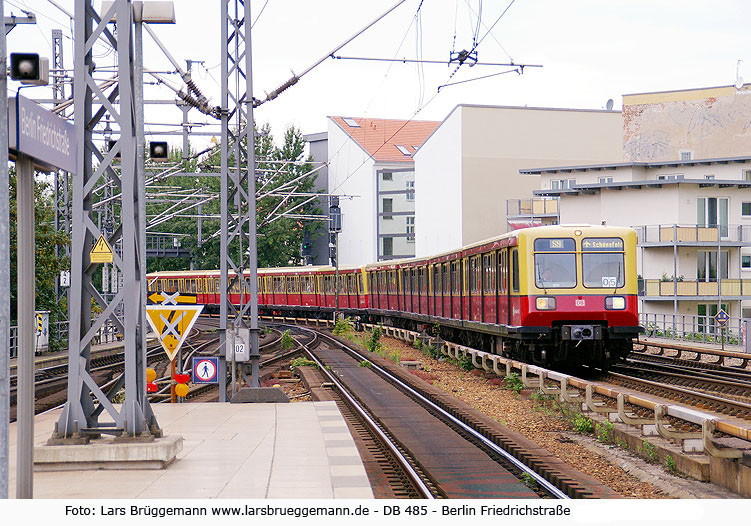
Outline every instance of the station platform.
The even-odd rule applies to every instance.
[[[300,402],[272,404],[188,403],[180,404],[151,404],[159,424],[167,436],[181,435],[184,440],[183,449],[166,469],[117,470],[78,470],[34,473],[34,498],[212,499],[218,498],[269,499],[371,499],[373,494],[355,443],[343,418],[334,402]],[[61,412],[57,409],[36,416],[34,430],[36,446],[44,446]],[[16,467],[16,423],[10,428],[9,496],[15,497]]]

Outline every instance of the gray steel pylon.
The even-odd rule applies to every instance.
[[[147,436],[159,429],[146,396],[144,329],[148,326],[144,317],[142,286],[145,279],[143,236],[145,225],[142,203],[145,191],[137,175],[137,128],[135,120],[136,109],[142,101],[135,100],[134,79],[133,10],[131,0],[116,0],[107,12],[96,12],[91,0],[76,0],[74,35],[74,108],[76,133],[78,144],[78,173],[73,177],[69,349],[68,397],[52,440],[76,440],[82,435],[106,432],[128,437]],[[120,215],[107,239],[111,247],[121,246],[120,252],[113,250],[113,264],[123,277],[123,286],[109,301],[94,285],[92,278],[98,265],[91,262],[90,252],[94,243],[103,233],[93,219],[94,190],[106,175],[121,193],[115,197],[115,207]],[[106,394],[99,388],[90,373],[91,346],[99,330],[108,320],[122,333],[125,356],[125,373]],[[93,45],[101,35],[117,50],[118,82],[109,90],[99,89],[93,78]],[[106,113],[118,126],[121,136],[107,153],[101,153],[92,141],[93,130]],[[109,398],[121,388],[125,387],[125,401],[119,412]],[[107,26],[114,14],[118,20],[116,37]],[[102,312],[92,317],[92,300],[101,307]],[[99,422],[105,410],[113,422]],[[115,157],[119,152],[120,159],[117,171]],[[122,322],[115,314],[122,310]]]
[[[250,317],[251,387],[259,387],[258,368],[258,331],[256,215],[255,163],[252,83],[251,22],[250,0],[222,0],[221,42],[224,47],[221,60],[222,71],[221,100],[222,133],[221,146],[221,188],[220,331],[223,349],[227,344],[226,333],[232,316],[232,326],[237,327],[247,327],[246,316]],[[235,289],[241,298],[240,305],[236,306],[230,300],[229,292]],[[249,273],[249,279],[243,275],[246,269]]]

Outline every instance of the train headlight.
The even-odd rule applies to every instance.
[[[536,310],[556,310],[556,297],[536,297]]]
[[[624,297],[618,296],[610,296],[605,298],[605,310],[624,310],[626,307],[626,302]]]

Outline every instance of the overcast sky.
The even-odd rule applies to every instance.
[[[446,60],[451,52],[471,48],[480,8],[478,61],[543,65],[536,68],[442,88],[453,69],[444,64],[423,66],[329,59],[277,99],[256,110],[257,121],[270,123],[277,136],[291,123],[307,134],[326,130],[328,115],[407,119],[442,120],[458,103],[603,109],[611,97],[619,109],[623,94],[734,84],[739,59],[741,76],[751,77],[748,24],[751,3],[739,0],[694,1],[642,0],[516,0],[488,35],[489,29],[509,5],[509,0],[424,0],[416,18],[419,0],[409,0],[338,53],[344,56]],[[257,98],[309,66],[394,4],[396,0],[253,0],[252,7],[256,23],[253,33],[254,83]],[[220,0],[175,0],[177,25],[154,27],[159,36],[179,62],[189,59],[205,61],[206,68],[196,66],[195,82],[218,104],[220,48]],[[51,30],[56,27],[65,31],[65,67],[72,68],[71,22],[47,0],[5,0],[6,15],[21,13],[17,6],[36,12],[37,26],[18,26],[8,37],[9,51],[35,51],[50,57]],[[455,82],[505,71],[502,67],[463,66],[450,81]],[[146,35],[146,68],[173,69]],[[156,122],[180,122],[180,112],[148,111],[149,130],[166,129]],[[24,95],[39,98],[50,96],[50,88],[26,89]],[[149,97],[174,98],[163,88],[146,92]],[[74,0],[54,0],[72,13]],[[197,122],[212,122],[193,110],[192,119]],[[112,60],[107,56],[96,59],[99,64]]]

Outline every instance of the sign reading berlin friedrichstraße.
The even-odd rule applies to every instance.
[[[77,173],[77,145],[74,125],[38,104],[19,95],[8,100],[9,148],[12,153],[20,152],[36,160],[38,165],[47,170],[62,169],[73,173]]]

